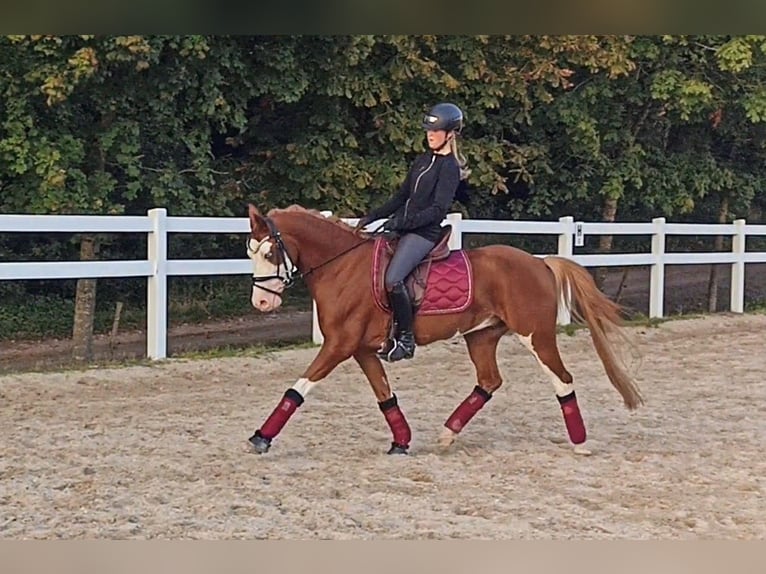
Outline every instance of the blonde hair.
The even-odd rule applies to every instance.
[[[458,149],[457,138],[457,133],[453,131],[453,137],[451,138],[449,143],[451,152],[457,161],[460,169],[460,181],[467,179],[472,170],[467,167],[467,161],[465,157],[460,153]]]

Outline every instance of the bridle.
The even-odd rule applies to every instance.
[[[280,256],[280,261],[277,267],[275,275],[259,276],[253,276],[252,281],[252,285],[272,294],[279,296],[280,293],[262,285],[258,284],[272,279],[279,279],[284,284],[285,288],[292,286],[301,275],[299,270],[288,254],[280,233],[276,226],[270,218],[263,217],[269,230],[269,235],[260,241],[254,251],[250,247],[250,238],[247,242],[247,250],[257,252],[259,247],[265,241],[272,239],[275,243]],[[282,270],[284,264],[284,274]]]
[[[284,285],[285,289],[294,285],[297,279],[304,278],[323,266],[328,264],[355,249],[368,242],[369,238],[364,239],[316,266],[310,268],[305,272],[301,272],[288,253],[280,232],[277,228],[275,223],[268,217],[263,217],[269,231],[269,235],[264,238],[259,242],[259,246],[265,241],[270,239],[274,241],[280,256],[280,262],[277,266],[276,274],[265,276],[253,276],[252,281],[252,285],[277,296],[281,296],[281,293],[275,291],[259,284],[260,283],[272,279],[279,279]],[[253,251],[250,247],[250,239],[248,239],[247,246],[247,251]],[[376,233],[380,227],[371,232]],[[281,272],[284,265],[284,273]]]

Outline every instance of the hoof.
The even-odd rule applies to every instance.
[[[573,449],[574,453],[579,455],[586,456],[590,456],[593,452],[585,446],[585,442],[580,444],[576,445],[575,444]]]
[[[253,436],[249,438],[249,442],[250,442],[254,451],[258,454],[262,454],[266,453],[269,449],[271,445],[271,440],[261,436],[260,431],[256,431],[256,432]]]
[[[450,446],[454,443],[457,438],[458,434],[451,430],[447,428],[445,428],[439,438],[439,444],[442,448],[446,448]]]
[[[392,446],[386,453],[390,455],[395,454],[408,454],[408,446],[400,445],[392,441]]]

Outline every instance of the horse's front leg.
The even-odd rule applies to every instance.
[[[344,343],[335,339],[331,341],[326,339],[317,355],[303,374],[292,387],[286,390],[281,400],[263,424],[249,439],[254,451],[260,454],[268,451],[272,441],[281,431],[292,415],[303,403],[307,395],[316,384],[330,373],[336,366],[350,357],[353,352],[349,347],[347,340],[353,340],[344,337]]]
[[[472,391],[453,412],[444,424],[445,427],[439,439],[440,446],[447,447],[455,441],[458,435],[474,416],[480,411],[502,384],[502,377],[499,370],[496,358],[497,347],[501,338],[508,329],[503,325],[466,333],[465,338],[471,360],[476,368],[477,383]]]
[[[387,454],[407,454],[411,438],[411,430],[404,415],[398,405],[398,401],[390,386],[386,376],[385,370],[378,356],[373,352],[355,353],[354,358],[360,366],[368,380],[376,397],[378,405],[386,420],[392,433],[393,440]]]

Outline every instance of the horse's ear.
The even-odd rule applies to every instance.
[[[251,230],[252,233],[255,233],[260,230],[265,230],[267,227],[260,212],[257,207],[252,204],[248,204],[248,208]]]

